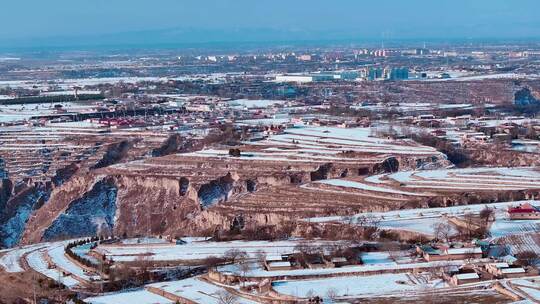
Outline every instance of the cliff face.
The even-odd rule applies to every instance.
[[[6,205],[8,201],[11,197],[13,189],[13,185],[12,181],[8,178],[8,175],[5,169],[5,164],[4,160],[0,157],[0,212],[4,212]]]
[[[0,210],[4,210],[9,199],[11,198],[13,189],[13,184],[12,184],[11,180],[6,178],[7,179],[1,179],[0,182]]]
[[[116,221],[114,230],[116,234],[122,235],[153,234],[164,234],[181,226],[181,223],[191,215],[200,212],[201,208],[197,200],[197,190],[188,185],[189,181],[184,178],[149,176],[119,175],[114,177],[115,183],[118,189],[117,202],[117,208],[115,217]]]
[[[7,245],[13,246],[20,238],[22,243],[99,234],[110,234],[131,236],[148,235],[180,236],[185,235],[208,235],[217,230],[228,230],[234,222],[262,225],[278,225],[286,220],[325,215],[344,215],[370,211],[385,211],[403,208],[437,207],[467,204],[479,204],[538,196],[537,192],[528,193],[521,191],[505,192],[439,193],[423,197],[396,197],[392,200],[387,198],[368,197],[345,191],[314,191],[310,189],[312,180],[343,177],[361,179],[358,175],[376,172],[391,172],[402,166],[433,165],[444,163],[443,159],[428,158],[419,160],[390,159],[366,168],[366,172],[337,163],[279,167],[278,173],[258,167],[254,170],[234,171],[230,164],[216,163],[212,169],[206,161],[208,173],[190,168],[186,171],[180,171],[173,165],[167,168],[159,165],[139,171],[140,162],[126,164],[122,169],[110,168],[99,170],[80,170],[67,181],[49,192],[51,198],[42,204],[35,204],[40,199],[34,195],[46,198],[48,192],[40,192],[33,188],[18,192],[21,199],[19,215],[12,218],[28,217],[28,223],[21,219],[10,225]]]
[[[116,208],[116,199],[117,189],[111,178],[105,178],[95,183],[90,191],[83,194],[80,198],[75,200],[70,203],[68,208],[56,218],[48,228],[44,231],[43,240],[51,240],[69,237],[79,237],[100,234],[110,234],[114,226],[114,219]]]
[[[234,163],[195,158],[191,159],[170,157],[154,158],[144,162],[126,163],[122,165],[93,170],[67,168],[63,174],[62,183],[50,190],[44,198],[50,198],[39,208],[33,208],[34,204],[23,210],[29,222],[18,220],[17,236],[9,244],[14,245],[18,239],[26,243],[99,234],[132,235],[195,235],[218,229],[228,229],[235,218],[266,225],[276,225],[284,219],[330,213],[363,211],[365,207],[341,208],[328,204],[326,200],[337,200],[345,206],[351,205],[353,199],[364,205],[356,196],[338,196],[334,193],[315,193],[299,185],[322,179],[350,177],[378,172],[392,172],[402,168],[422,166],[428,163],[434,166],[445,165],[445,160],[437,157],[428,159],[387,158],[376,164],[364,165],[332,162],[320,164],[302,163],[262,163],[244,162]],[[318,207],[317,199],[325,195],[324,203]],[[297,203],[291,205],[281,196],[288,197]]]
[[[499,149],[491,149],[481,148],[466,150],[470,158],[476,166],[505,166],[512,167],[535,166],[540,166],[540,157],[534,153],[523,153],[506,149],[504,146]]]
[[[29,218],[21,238],[21,243],[28,243],[40,241],[44,232],[56,219],[61,214],[68,208],[70,203],[82,197],[85,193],[89,192],[99,177],[87,172],[79,172],[73,176],[67,181],[61,185],[53,189],[47,202],[37,210],[35,210]]]
[[[528,105],[535,104],[540,102],[538,99],[536,99],[532,92],[530,88],[526,87],[525,87],[518,90],[514,93],[514,104],[524,106],[524,105]]]
[[[0,245],[4,247],[11,247],[17,244],[22,236],[27,222],[33,211],[41,206],[48,200],[50,193],[50,187],[41,183],[37,183],[35,184],[31,184],[19,185],[17,192],[12,195],[3,208],[0,218]]]
[[[48,202],[30,215],[33,209],[26,214],[29,218],[23,235],[24,221],[21,230],[23,244],[41,241],[98,234],[133,235],[155,234],[172,235],[197,234],[216,227],[228,227],[236,213],[212,208],[216,206],[227,206],[229,201],[250,193],[255,193],[258,189],[293,184],[295,179],[289,175],[252,177],[240,175],[234,172],[229,172],[210,178],[175,176],[162,176],[155,174],[124,174],[114,171],[84,170],[77,173],[66,182],[52,190]],[[309,181],[310,171],[305,171],[300,179]],[[260,221],[269,223],[268,215],[261,215]]]
[[[208,207],[216,203],[222,202],[226,201],[228,197],[230,197],[234,184],[238,177],[236,175],[236,180],[229,172],[227,175],[211,181],[202,185],[197,192],[197,196],[198,200],[203,207]]]

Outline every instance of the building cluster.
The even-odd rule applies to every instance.
[[[389,80],[393,81],[409,79],[409,68],[405,67],[366,67],[358,70],[314,73],[304,74],[289,74],[277,75],[274,81],[279,82],[307,83],[316,82],[339,81],[358,81],[367,80],[371,81],[380,80]]]
[[[518,116],[508,116],[503,118],[489,117],[485,116],[479,117],[475,117],[472,115],[463,115],[452,117],[439,118],[435,115],[431,114],[424,114],[414,117],[406,117],[401,120],[420,127],[429,128],[429,133],[434,136],[450,141],[456,146],[467,146],[494,143],[508,144],[514,146],[522,146],[526,145],[534,147],[540,144],[540,121],[536,119],[532,119]]]

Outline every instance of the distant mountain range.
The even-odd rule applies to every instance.
[[[263,47],[288,45],[301,46],[305,45],[310,46],[343,45],[358,44],[379,46],[383,41],[381,37],[364,36],[359,32],[352,30],[316,30],[312,31],[291,29],[287,30],[263,28],[237,29],[218,29],[172,28],[168,29],[122,32],[98,35],[64,36],[54,36],[38,38],[6,39],[0,41],[0,50],[4,51],[9,50],[92,49],[123,49],[162,48],[231,49],[246,47]],[[436,43],[495,42],[502,40],[487,37],[481,39],[444,37],[446,38],[422,38],[384,39],[385,46],[399,45],[413,45],[426,41]],[[513,39],[509,38],[512,42],[521,41],[540,41],[533,38],[519,38]]]

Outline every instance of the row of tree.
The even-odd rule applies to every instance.
[[[78,101],[89,100],[100,100],[105,98],[102,94],[79,94],[76,99],[74,95],[67,95],[45,96],[37,96],[21,97],[2,101],[1,104],[5,105],[22,104],[27,104],[48,103],[60,103],[73,101],[80,100]]]
[[[87,267],[95,267],[96,265],[89,259],[77,254],[73,251],[73,248],[84,245],[89,243],[93,243],[90,248],[90,250],[94,249],[99,244],[97,243],[105,239],[104,238],[95,236],[95,237],[90,238],[77,241],[69,243],[65,248],[65,253],[71,258],[83,265]]]

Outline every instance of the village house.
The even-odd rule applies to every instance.
[[[522,277],[527,275],[531,275],[531,273],[522,267],[512,266],[505,262],[499,262],[495,263],[486,264],[485,267],[486,271],[491,274],[497,277],[502,278],[513,278]]]
[[[333,257],[330,261],[334,266],[335,267],[341,267],[349,265],[348,260],[344,257]]]
[[[450,123],[457,127],[464,127],[469,123],[471,119],[471,115],[466,115],[462,116],[458,116],[454,118],[447,118],[447,119],[449,122]]]
[[[272,271],[291,270],[292,268],[292,266],[290,262],[288,261],[277,261],[275,262],[270,262],[265,264],[265,267],[267,271]]]
[[[284,129],[286,128],[280,125],[270,125],[272,126],[265,127],[265,129],[263,133],[266,135],[276,135],[284,133]]]
[[[444,138],[447,134],[447,132],[443,130],[439,129],[438,129],[431,131],[430,134],[437,137],[442,138]]]
[[[481,247],[473,247],[451,248],[448,246],[441,245],[437,246],[426,245],[422,246],[417,246],[417,252],[427,261],[442,261],[455,260],[474,259],[478,259],[482,257],[482,251]]]
[[[455,286],[464,284],[480,282],[480,278],[478,274],[474,272],[470,273],[462,273],[454,274],[450,279],[450,284]]]
[[[518,124],[507,122],[509,123],[504,123],[498,126],[497,128],[497,132],[499,133],[503,133],[511,135],[513,137],[517,135],[519,131],[519,125],[516,125]]]
[[[285,261],[281,255],[274,255],[272,256],[268,256],[266,257],[264,262],[264,266],[267,271],[292,270],[292,265],[289,261]]]
[[[521,204],[516,207],[512,207],[508,208],[508,213],[511,220],[529,220],[540,219],[540,208],[532,205],[529,203],[524,203],[526,204]]]
[[[498,275],[496,274],[501,270],[499,269],[508,268],[509,266],[509,264],[505,262],[495,262],[497,263],[493,263],[487,264],[484,266],[487,272],[494,275]]]
[[[467,132],[469,133],[464,133],[462,136],[462,140],[463,142],[468,141],[485,142],[490,138],[481,132]]]
[[[306,264],[309,269],[331,268],[335,267],[333,266],[335,265],[330,262],[325,260],[324,257],[320,256],[321,255],[317,255],[315,256],[311,256],[306,259]]]
[[[492,137],[494,141],[502,143],[510,143],[512,139],[511,135],[504,133],[495,133],[497,134],[493,134]]]
[[[353,128],[358,127],[358,123],[357,123],[353,121],[346,121],[338,125],[338,127],[343,128]]]

